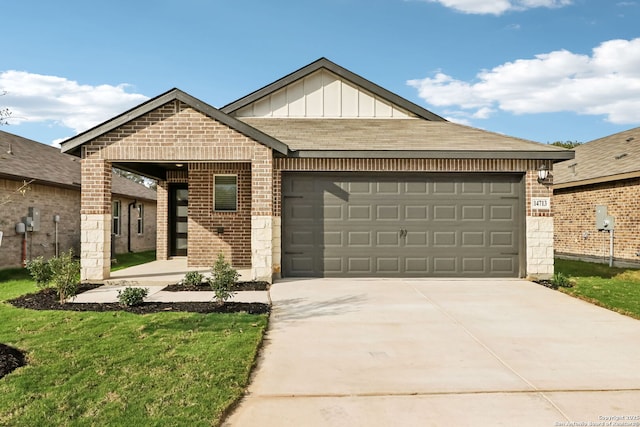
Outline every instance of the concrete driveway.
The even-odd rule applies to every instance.
[[[268,333],[249,392],[225,424],[232,426],[483,426],[640,425],[640,322],[523,280],[355,279],[313,279],[277,282],[270,291],[274,306]]]

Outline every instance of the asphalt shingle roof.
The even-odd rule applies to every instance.
[[[59,149],[0,130],[0,176],[8,177],[21,180],[26,179],[33,179],[37,182],[80,189],[81,175],[81,167],[80,158],[62,153]],[[147,200],[157,200],[156,191],[113,173],[112,186],[112,193]]]
[[[287,144],[291,150],[399,150],[456,151],[535,151],[548,152],[567,151],[561,148],[478,129],[445,121],[430,121],[422,119],[333,119],[263,118],[240,118],[245,122]]]
[[[616,179],[625,174],[640,173],[640,127],[638,127],[588,142],[574,148],[575,154],[575,159],[561,162],[554,165],[554,184],[565,186],[580,185],[581,182],[594,180],[603,181]]]

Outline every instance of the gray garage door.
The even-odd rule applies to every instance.
[[[438,276],[445,277],[519,277],[520,246],[522,223],[522,175],[504,174],[346,174],[290,173],[283,176],[283,223],[282,227],[283,275],[290,277]]]

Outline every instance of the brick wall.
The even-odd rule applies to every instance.
[[[0,201],[4,201],[10,198],[9,203],[5,203],[0,206],[0,230],[4,234],[0,248],[0,268],[15,267],[20,267],[22,260],[22,245],[23,235],[15,233],[15,224],[21,221],[27,214],[29,206],[40,209],[40,232],[28,233],[27,250],[27,259],[42,256],[49,258],[55,255],[55,224],[53,220],[53,215],[60,215],[60,221],[58,225],[58,233],[59,251],[65,251],[72,248],[77,255],[80,249],[80,191],[35,183],[30,184],[30,189],[25,195],[15,194],[15,190],[22,185],[22,181],[0,179]]]
[[[250,163],[190,163],[189,168],[188,178],[189,184],[188,262],[190,266],[212,266],[216,258],[221,251],[234,266],[239,268],[251,267],[251,246],[252,172]],[[213,183],[215,174],[232,174],[238,176],[238,210],[234,212],[214,212],[213,207]],[[225,231],[221,234],[217,233],[217,227],[223,227]]]
[[[557,189],[554,192],[555,222],[555,249],[557,253],[575,256],[581,256],[597,258],[608,262],[609,252],[609,232],[598,232],[595,225],[595,211],[596,205],[606,205],[608,209],[608,214],[615,218],[614,242],[614,259],[623,261],[640,264],[640,256],[636,255],[640,252],[640,178],[634,179],[569,188]]]

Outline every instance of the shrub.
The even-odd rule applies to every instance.
[[[142,305],[144,302],[144,298],[148,296],[149,290],[148,288],[143,288],[126,286],[123,290],[118,290],[118,299],[121,306],[130,307]]]
[[[573,284],[569,277],[563,273],[559,272],[555,272],[553,276],[552,283],[555,287],[565,287],[569,288],[573,286]]]
[[[74,258],[72,249],[63,253],[57,257],[51,258],[48,263],[51,271],[51,282],[56,290],[61,304],[64,304],[67,299],[76,295],[80,278],[80,262]]]
[[[212,278],[208,281],[214,293],[215,300],[219,303],[222,303],[232,297],[235,293],[232,289],[239,276],[238,272],[226,261],[224,255],[220,253],[212,269]]]
[[[192,272],[187,272],[183,280],[182,281],[184,285],[189,286],[196,287],[202,285],[202,284],[204,277],[202,274],[196,271],[190,271]]]
[[[36,283],[37,288],[43,288],[47,287],[52,278],[52,274],[50,266],[48,262],[43,259],[42,255],[28,262],[26,266],[31,276]]]

